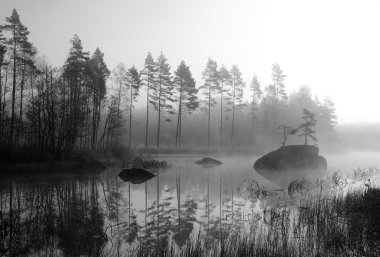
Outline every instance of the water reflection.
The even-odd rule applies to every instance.
[[[99,211],[97,178],[93,177],[68,181],[53,181],[42,183],[38,183],[31,181],[13,181],[9,183],[0,185],[0,253],[7,256],[38,255],[44,255],[53,256],[57,255],[70,256],[98,256],[107,240],[106,235],[103,230],[104,222],[104,215]]]
[[[124,181],[118,177],[120,169],[108,169],[99,176],[90,176],[74,177],[62,176],[49,179],[43,178],[27,179],[16,178],[5,181],[1,177],[0,190],[0,256],[26,256],[30,255],[65,256],[132,256],[138,253],[142,255],[154,254],[159,255],[170,244],[178,248],[193,240],[200,238],[206,248],[217,243],[222,246],[226,238],[239,237],[244,230],[254,237],[260,222],[269,225],[274,224],[285,212],[279,209],[263,206],[264,199],[275,198],[277,202],[285,193],[290,200],[304,194],[304,190],[309,190],[307,181],[300,180],[295,182],[285,190],[266,181],[253,171],[251,167],[254,160],[240,157],[222,159],[223,165],[207,169],[195,164],[196,157],[179,158],[167,160],[171,165],[170,170],[154,169],[156,176],[141,184],[132,184]]]
[[[239,229],[234,223],[235,217],[243,204],[234,199],[235,188],[232,178],[232,172],[218,167],[206,170],[194,164],[194,159],[178,160],[169,170],[154,170],[156,177],[139,185],[123,182],[117,175],[120,170],[110,169],[98,176],[69,177],[64,175],[48,179],[46,177],[33,179],[15,178],[0,183],[0,255],[14,256],[19,255],[80,256],[123,256],[154,249],[158,254],[172,240],[179,248],[192,238],[199,236],[206,242],[221,240],[226,234]],[[251,172],[247,167],[247,172]]]

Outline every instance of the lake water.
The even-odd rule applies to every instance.
[[[252,223],[262,207],[261,197],[257,196],[254,200],[247,192],[247,187],[256,186],[263,191],[273,192],[267,197],[280,198],[283,192],[274,190],[282,189],[277,185],[266,180],[254,171],[252,167],[257,157],[251,156],[214,156],[224,164],[213,169],[205,169],[195,164],[194,160],[199,160],[202,156],[186,155],[162,155],[153,158],[167,161],[171,168],[157,172],[157,176],[142,184],[137,185],[124,182],[118,177],[121,168],[108,168],[100,175],[65,176],[64,174],[52,176],[2,177],[0,185],[0,256],[15,256],[19,255],[32,256],[115,256],[133,255],[134,249],[143,243],[147,247],[154,247],[172,237],[178,246],[200,233],[207,233],[207,237],[216,238],[232,229],[233,223],[245,222]],[[353,153],[327,156],[329,172],[339,169],[347,170],[359,167],[380,166],[379,153]]]

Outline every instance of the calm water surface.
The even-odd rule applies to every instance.
[[[265,190],[280,189],[277,185],[266,180],[254,171],[252,167],[257,157],[247,156],[215,156],[224,163],[217,168],[205,169],[193,163],[202,156],[166,156],[156,156],[155,159],[166,160],[171,166],[168,170],[155,171],[156,176],[145,183],[137,185],[124,182],[117,176],[121,169],[108,167],[100,176],[67,176],[63,174],[58,176],[37,176],[1,177],[0,188],[0,256],[124,256],[139,245],[143,244],[147,247],[154,247],[170,238],[180,246],[200,231],[215,239],[223,233],[229,233],[233,225],[232,220],[237,223],[251,219],[257,210],[259,200],[248,200],[244,190],[244,180],[253,179]],[[327,156],[329,170],[346,169],[370,166],[380,166],[380,160],[378,153],[357,153],[345,155]]]

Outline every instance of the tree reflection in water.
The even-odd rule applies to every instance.
[[[16,256],[39,255],[54,256],[58,255],[69,256],[99,256],[102,249],[107,239],[103,230],[104,220],[103,214],[99,211],[97,177],[82,179],[75,179],[68,181],[52,181],[43,183],[39,182],[15,181],[0,184],[0,256]]]
[[[200,237],[206,245],[226,238],[234,231],[238,235],[240,228],[232,218],[240,209],[237,198],[232,201],[234,188],[231,183],[230,199],[223,199],[221,194],[223,190],[220,174],[215,173],[219,179],[219,201],[223,202],[222,206],[217,206],[206,198],[202,201],[201,196],[193,195],[182,188],[186,181],[182,179],[185,169],[174,169],[173,184],[167,183],[168,173],[156,171],[157,177],[151,180],[149,184],[134,185],[125,183],[111,170],[99,176],[85,176],[68,178],[64,176],[54,180],[38,179],[14,179],[0,184],[0,256],[94,256],[132,256],[137,253],[144,255],[154,254],[161,255],[169,246],[178,249],[189,244],[192,240],[192,235]],[[207,210],[207,215],[211,215],[209,222],[205,223],[202,214]],[[228,215],[228,220],[221,217]]]

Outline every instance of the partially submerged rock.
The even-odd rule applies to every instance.
[[[148,171],[140,168],[132,168],[130,169],[125,169],[120,172],[119,176],[123,181],[132,183],[133,184],[140,184],[145,182],[154,177],[155,175]]]
[[[319,147],[308,145],[291,145],[282,147],[277,150],[270,152],[257,160],[254,165],[254,169],[265,178],[281,186],[287,187],[291,181],[303,177],[308,177],[312,179],[323,176],[327,170],[327,163],[325,158],[319,155]]]
[[[222,162],[219,161],[215,159],[207,157],[203,158],[203,159],[199,161],[195,161],[195,164],[197,164],[203,167],[204,168],[211,168],[222,165]]]

